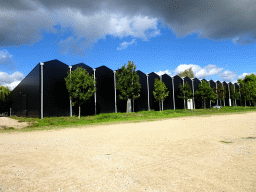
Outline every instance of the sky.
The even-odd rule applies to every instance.
[[[147,73],[155,72],[159,75],[167,74],[173,76],[191,67],[196,78],[200,79],[225,81],[235,83],[239,78],[243,78],[252,73],[256,74],[256,5],[255,0],[149,0],[88,0],[84,1],[74,0],[70,1],[54,0],[7,0],[0,2],[0,85],[7,86],[12,90],[20,83],[39,62],[44,62],[56,59],[69,65],[84,63],[93,68],[104,65],[113,70],[120,68],[129,61],[133,61],[137,70]]]

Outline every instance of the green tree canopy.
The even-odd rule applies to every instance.
[[[139,97],[140,97],[141,84],[139,82],[139,77],[137,73],[135,72],[136,66],[134,63],[135,62],[128,61],[127,68],[125,63],[121,68],[121,72],[119,74],[119,67],[116,73],[116,87],[120,92],[119,98],[123,100],[127,100],[127,108],[126,112],[128,113],[128,99],[136,99]]]
[[[96,81],[94,81],[94,76],[89,76],[89,74],[85,69],[81,67],[77,67],[75,70],[70,72],[70,71],[67,72],[67,76],[65,79],[66,83],[66,87],[72,100],[72,104],[73,106],[77,104],[79,105],[79,118],[80,120],[81,105],[86,102],[89,98],[91,98],[96,91],[96,87],[94,87],[94,84],[96,84]]]
[[[186,109],[186,104],[188,99],[192,99],[193,97],[193,93],[191,87],[188,82],[184,82],[184,85],[180,83],[179,86],[179,91],[180,95],[179,93],[178,98],[184,99],[185,101],[184,109]]]
[[[239,89],[235,89],[235,86],[232,84],[230,87],[230,98],[232,99],[233,105],[234,107],[235,103],[235,100],[239,100]]]
[[[10,95],[11,91],[10,91],[9,87],[5,86],[0,86],[0,112],[6,112],[8,105],[9,107],[10,101]]]
[[[0,86],[0,100],[2,101],[6,101],[8,98],[10,94],[10,90],[9,87],[5,86]]]
[[[226,86],[222,86],[221,82],[220,84],[219,82],[217,85],[217,91],[215,87],[214,89],[215,93],[219,94],[218,95],[218,98],[216,99],[220,100],[218,101],[225,100],[226,96]]]
[[[193,73],[192,68],[191,66],[190,68],[184,71],[179,73],[178,76],[183,77],[187,77],[192,78],[196,77],[194,75],[194,71]]]
[[[238,79],[238,83],[240,83],[240,87],[241,99],[245,101],[245,107],[246,105],[246,101],[253,101],[255,106],[256,98],[256,75],[252,73],[253,74],[247,75],[246,75],[244,79]]]
[[[207,81],[202,81],[202,83],[198,85],[198,90],[196,90],[195,94],[197,98],[198,99],[202,99],[204,102],[204,108],[206,108],[206,100],[211,100],[211,102],[215,103],[215,101],[217,98],[216,94],[213,89],[213,88],[210,87],[209,83],[205,82]]]
[[[159,109],[161,112],[161,106],[160,101],[164,100],[168,95],[169,93],[169,91],[167,91],[167,88],[165,84],[158,79],[156,77],[154,84],[154,89],[153,93],[155,100],[159,102]]]

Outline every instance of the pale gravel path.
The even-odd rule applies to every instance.
[[[227,115],[215,115],[207,117],[187,117],[151,122],[146,122],[126,124],[106,125],[79,128],[18,133],[0,133],[0,191],[44,191],[173,191],[256,191],[256,139],[242,139],[242,137],[256,137],[256,112]],[[222,140],[234,142],[229,144],[218,142]]]
[[[27,122],[18,122],[18,120],[9,118],[10,117],[0,117],[0,129],[3,129],[5,127],[14,127],[16,129],[20,129],[28,126],[30,124]]]

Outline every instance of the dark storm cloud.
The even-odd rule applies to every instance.
[[[255,0],[158,0],[160,1],[150,0],[145,1],[139,0],[126,0],[122,1],[118,0],[108,0],[102,1],[98,0],[80,1],[76,0],[70,1],[54,0],[39,0],[35,1],[22,0],[18,1],[0,1],[0,46],[8,46],[27,44],[32,44],[42,39],[42,29],[51,32],[56,32],[54,27],[57,23],[62,27],[68,27],[73,29],[73,38],[86,38],[89,44],[108,35],[120,37],[131,36],[137,38],[147,39],[146,30],[153,29],[156,36],[160,34],[157,24],[160,22],[169,28],[175,33],[177,37],[184,37],[189,34],[194,33],[198,34],[199,38],[208,38],[214,40],[223,40],[227,39],[236,44],[248,44],[255,43],[256,39],[256,5]],[[147,26],[136,25],[138,18],[146,20]]]

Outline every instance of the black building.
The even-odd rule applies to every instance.
[[[29,73],[11,93],[12,103],[12,113],[18,116],[41,117],[41,93],[43,93],[43,116],[64,116],[69,115],[69,101],[68,92],[67,92],[64,78],[67,76],[67,71],[69,70],[69,66],[57,60],[53,60],[44,63],[43,65],[37,64],[35,68]],[[42,82],[41,75],[41,66],[43,69],[43,80]],[[43,85],[43,89],[41,89],[41,85]]]
[[[126,107],[127,101],[119,98],[120,92],[115,88],[116,77],[115,72],[104,65],[94,69],[83,63],[76,64],[71,66],[57,60],[51,60],[35,66],[35,67],[20,83],[11,93],[12,103],[12,114],[19,116],[38,117],[65,116],[74,115],[78,115],[78,106],[70,107],[70,101],[64,78],[68,76],[71,70],[74,71],[78,66],[86,69],[90,76],[95,75],[96,85],[96,93],[87,101],[81,106],[81,116],[103,113],[126,112]],[[169,94],[161,104],[164,110],[171,109],[184,109],[184,99],[177,96],[180,95],[179,85],[183,85],[183,81],[189,84],[194,94],[194,102],[193,104],[196,109],[203,107],[202,99],[196,97],[195,93],[202,81],[208,82],[212,88],[216,89],[216,84],[212,80],[206,81],[205,79],[199,80],[197,78],[191,79],[187,77],[181,79],[178,75],[171,77],[169,75],[165,74],[160,77],[154,72],[148,74],[148,76],[139,70],[135,72],[139,75],[139,81],[141,85],[140,97],[132,101],[132,111],[139,112],[137,111],[159,110],[159,102],[156,102],[153,93],[155,79],[158,79],[165,83]],[[226,88],[226,97],[224,100],[225,107],[229,105],[229,91],[231,83],[222,82],[225,90]],[[235,86],[236,91],[239,91],[239,87],[236,83]],[[210,101],[206,101],[207,107],[210,107]],[[241,105],[241,101],[235,101],[233,105],[236,103]],[[120,68],[118,72],[122,72]]]

